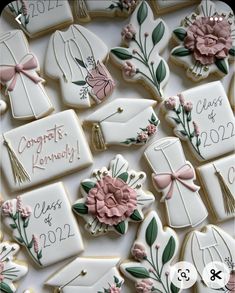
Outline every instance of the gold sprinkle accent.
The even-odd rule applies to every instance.
[[[119,107],[118,106],[118,110],[117,108],[118,113],[122,113],[123,112],[123,108]]]

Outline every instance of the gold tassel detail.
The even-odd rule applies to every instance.
[[[99,124],[95,123],[92,127],[92,144],[94,147],[96,151],[103,151],[107,149],[102,132]]]
[[[19,184],[27,181],[31,181],[29,174],[27,172],[22,164],[17,157],[9,142],[5,139],[4,135],[3,134],[4,141],[4,145],[6,146],[11,164],[13,174],[15,183],[19,183]]]
[[[219,183],[221,188],[221,190],[223,197],[224,207],[225,211],[227,214],[231,214],[235,212],[235,199],[232,193],[224,179],[220,171],[218,170],[217,169],[214,164],[213,164],[216,171],[215,173],[218,178]]]
[[[77,0],[76,3],[77,3],[76,7],[77,15],[79,18],[85,18],[89,17],[89,14],[84,0]]]

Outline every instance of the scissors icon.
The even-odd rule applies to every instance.
[[[221,271],[217,271],[216,273],[215,269],[211,269],[210,272],[212,276],[210,278],[211,281],[215,281],[216,278],[221,279],[223,279],[218,275],[221,275],[219,274],[223,272]]]

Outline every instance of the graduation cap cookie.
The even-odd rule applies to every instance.
[[[108,145],[118,145],[129,146],[133,144],[138,145],[145,144],[156,132],[160,122],[153,109],[153,106],[157,104],[154,100],[136,99],[129,99],[119,98],[104,106],[96,111],[85,119],[85,122],[93,122],[92,133],[92,143],[96,151],[97,150],[105,150]]]

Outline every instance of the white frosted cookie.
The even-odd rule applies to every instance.
[[[207,293],[226,292],[230,293],[234,292],[234,277],[235,273],[234,269],[235,253],[235,241],[232,237],[219,227],[212,225],[208,225],[200,231],[193,231],[186,237],[183,248],[182,255],[183,260],[189,262],[194,265],[198,273],[199,277],[195,285],[195,293]],[[224,263],[230,271],[230,275],[229,282],[222,288],[220,290],[207,287],[203,281],[203,269],[211,262],[220,262]]]
[[[92,164],[92,157],[85,137],[77,116],[73,110],[67,110],[19,127],[2,134],[1,142],[2,148],[1,167],[9,186],[13,190],[18,190],[47,181],[88,166]]]
[[[220,159],[204,165],[197,168],[197,170],[199,177],[208,199],[210,206],[217,221],[223,221],[235,217],[235,154]]]
[[[23,277],[28,273],[28,268],[27,264],[23,262],[18,260],[15,258],[15,254],[19,253],[20,248],[18,244],[9,242],[7,241],[3,241],[3,236],[0,230],[0,292],[8,293],[12,293],[17,291],[17,288],[15,283]]]
[[[13,238],[25,247],[35,263],[41,267],[45,267],[78,254],[83,250],[83,244],[78,225],[72,212],[68,197],[62,182],[59,182],[39,188],[19,196],[15,199],[6,201],[2,206],[1,211],[4,224],[12,230]]]
[[[168,221],[170,226],[176,228],[181,228],[190,226],[193,227],[204,221],[208,214],[206,208],[203,203],[198,192],[200,187],[194,184],[196,177],[194,169],[191,163],[186,160],[182,146],[179,139],[174,137],[166,137],[152,143],[145,151],[144,155],[147,161],[154,173],[152,175],[153,184],[157,191],[163,193],[160,201],[165,203]]]
[[[235,134],[234,123],[235,122],[232,110],[230,106],[229,101],[223,86],[220,81],[217,81],[206,84],[184,91],[176,96],[166,99],[163,107],[166,112],[166,119],[174,128],[174,134],[184,141],[187,141],[189,147],[195,157],[200,161],[204,161],[212,159],[233,151],[234,149],[234,138]]]
[[[44,81],[37,73],[40,69],[38,61],[35,55],[30,52],[27,40],[24,34],[21,30],[14,30],[7,32],[0,35],[0,49],[1,53],[0,68],[0,82],[5,88],[5,93],[9,96],[13,118],[23,120],[27,120],[38,119],[51,113],[54,109],[42,84]]]
[[[152,0],[151,3],[154,7],[158,15],[159,14],[168,13],[172,11],[178,10],[187,6],[189,6],[194,4],[198,2],[198,0],[160,0]]]
[[[8,4],[4,9],[9,13],[15,18],[20,15],[18,24],[23,31],[31,38],[44,34],[59,27],[65,26],[73,22],[73,16],[70,7],[69,2],[66,0],[16,0]]]
[[[146,1],[141,1],[131,16],[129,24],[122,29],[122,36],[125,47],[116,47],[111,49],[110,55],[115,64],[122,69],[123,77],[127,82],[142,82],[153,93],[155,98],[159,100],[163,100],[163,88],[167,83],[169,76],[169,69],[167,64],[163,58],[159,54],[167,44],[169,39],[169,34],[168,29],[163,20],[159,18],[155,20],[154,19],[153,13]]]
[[[171,292],[173,293],[182,291],[178,288],[169,280],[170,269],[170,265],[178,250],[178,239],[176,233],[168,227],[163,227],[159,217],[155,211],[151,211],[147,216],[139,229],[137,238],[132,247],[131,251],[132,257],[136,260],[126,260],[121,264],[120,269],[125,276],[135,282],[135,293],[148,292],[156,292],[167,293]]]
[[[87,117],[84,121],[93,123],[92,130],[92,143],[95,150],[105,150],[108,145],[121,145],[123,146],[140,145],[146,144],[157,132],[157,128],[160,123],[160,121],[152,108],[157,104],[154,100],[138,99],[118,98],[107,104],[102,107]]]
[[[91,21],[92,18],[99,17],[116,17],[114,16],[121,17],[127,17],[132,13],[136,6],[139,1],[140,0],[98,0],[100,1],[94,0],[74,0],[74,6],[75,14],[77,17],[78,21],[82,22],[86,22]]]
[[[195,81],[199,81],[208,77],[208,74],[215,73],[222,77],[229,72],[229,63],[227,62],[234,60],[235,52],[235,39],[233,33],[235,28],[234,21],[234,12],[225,4],[208,0],[201,2],[196,11],[187,16],[183,19],[180,27],[174,29],[173,36],[179,45],[171,51],[171,59],[177,63],[185,67],[187,71],[187,76]],[[224,4],[224,9],[222,8],[222,4]]]
[[[119,258],[107,257],[78,257],[70,263],[65,266],[58,271],[51,277],[45,282],[46,285],[58,288],[58,292],[67,293],[74,293],[78,292],[87,293],[121,293],[124,280],[121,276],[117,269],[117,266],[120,260]]]
[[[148,191],[143,191],[142,186],[146,179],[146,174],[143,172],[139,172],[129,169],[129,165],[122,155],[116,155],[116,157],[111,161],[108,169],[104,167],[94,170],[91,178],[83,180],[81,183],[80,190],[82,197],[72,205],[74,212],[83,217],[86,223],[85,228],[94,236],[102,235],[110,231],[113,231],[121,235],[125,234],[127,231],[129,221],[136,222],[141,222],[144,218],[142,210],[150,206],[150,204],[155,200],[153,194]]]
[[[229,93],[229,98],[232,109],[235,110],[235,72],[232,77],[230,82]]]
[[[54,79],[59,79],[61,90],[64,103],[69,106],[79,108],[87,108],[94,104],[99,104],[112,93],[115,85],[114,81],[105,65],[103,64],[108,54],[108,48],[100,38],[84,27],[79,25],[72,25],[65,31],[56,31],[50,38],[45,60],[45,71],[47,75]]]

